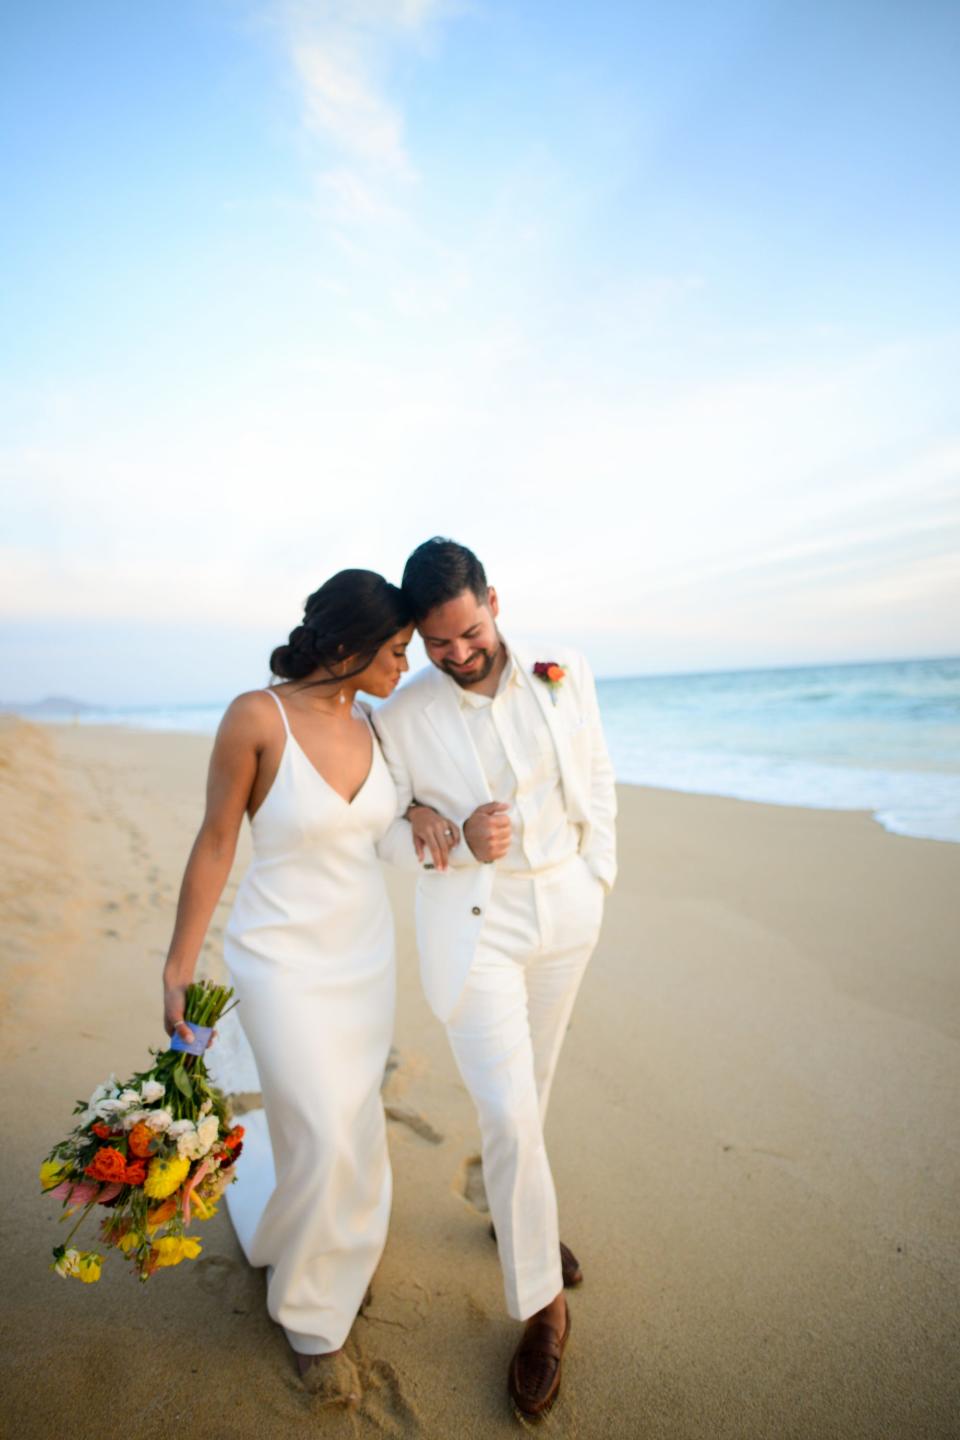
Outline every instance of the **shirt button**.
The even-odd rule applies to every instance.
[[[481,907],[477,906],[473,906],[471,913],[475,916],[479,916],[482,912]]]

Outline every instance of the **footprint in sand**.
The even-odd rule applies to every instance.
[[[356,1337],[352,1335],[344,1349],[357,1366],[362,1386],[362,1398],[358,1413],[375,1431],[391,1440],[410,1440],[422,1434],[422,1426],[417,1412],[405,1395],[401,1381],[393,1365],[379,1357],[369,1361]]]
[[[485,1215],[489,1214],[489,1207],[484,1185],[481,1156],[475,1154],[465,1158],[454,1180],[454,1190],[466,1204],[479,1213]]]
[[[368,1291],[361,1308],[361,1314],[368,1323],[410,1331],[418,1330],[425,1322],[430,1305],[430,1293],[423,1284],[413,1279],[405,1279],[388,1289],[381,1285]]]
[[[385,1104],[384,1109],[386,1115],[389,1120],[405,1125],[423,1139],[432,1144],[441,1144],[444,1139],[443,1134],[437,1131],[421,1113],[409,1107],[392,1104]]]
[[[480,1300],[469,1292],[465,1298],[467,1324],[472,1333],[476,1333],[486,1328],[490,1323],[490,1315]]]
[[[227,1256],[212,1255],[199,1259],[195,1264],[193,1273],[200,1288],[206,1293],[213,1296],[229,1305],[235,1314],[248,1314],[251,1308],[252,1301],[248,1286],[256,1279],[247,1267]]]
[[[445,1137],[427,1119],[421,1112],[412,1107],[399,1102],[406,1085],[416,1072],[415,1067],[408,1065],[401,1052],[391,1046],[385,1066],[381,1089],[387,1119],[405,1125],[421,1138],[432,1144],[441,1144]]]

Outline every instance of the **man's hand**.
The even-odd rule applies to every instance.
[[[410,822],[418,861],[423,862],[425,855],[429,849],[433,867],[442,872],[448,868],[447,855],[460,841],[460,828],[430,807],[414,804],[408,808],[407,817]]]
[[[478,807],[464,823],[463,832],[468,845],[475,857],[483,863],[490,863],[503,857],[509,849],[511,836],[511,825],[508,813],[510,806],[501,802],[490,802]]]

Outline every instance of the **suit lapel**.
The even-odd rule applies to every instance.
[[[584,803],[579,774],[566,731],[561,719],[561,708],[571,700],[561,688],[555,705],[548,685],[533,677],[533,663],[514,649],[512,653],[516,664],[522,669],[525,679],[538,702],[554,741],[567,808],[570,818],[576,820],[587,820],[588,813]],[[562,685],[571,684],[568,674]]]
[[[485,776],[455,693],[444,678],[440,677],[441,683],[435,686],[433,696],[425,708],[425,717],[432,726],[440,741],[460,770],[471,797],[483,797],[476,803],[485,803],[492,799]]]

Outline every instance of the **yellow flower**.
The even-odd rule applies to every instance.
[[[184,1259],[194,1259],[201,1253],[202,1247],[199,1241],[191,1238],[171,1237],[165,1237],[153,1242],[153,1254],[158,1268],[177,1265]]]
[[[69,1165],[60,1161],[48,1161],[41,1163],[39,1175],[41,1187],[45,1191],[56,1187],[65,1173],[70,1169]]]
[[[203,1197],[198,1190],[194,1190],[191,1199],[192,1215],[201,1220],[206,1220],[217,1214],[217,1206],[211,1199]]]
[[[167,1159],[156,1157],[151,1161],[144,1187],[147,1196],[154,1199],[164,1199],[175,1192],[187,1177],[190,1169],[190,1161],[177,1157]]]
[[[120,1237],[116,1242],[117,1247],[121,1249],[124,1254],[128,1254],[131,1250],[136,1249],[139,1243],[139,1236],[133,1231],[129,1231]]]
[[[100,1280],[103,1257],[98,1254],[90,1252],[80,1254],[78,1265],[78,1274],[81,1281],[86,1284],[94,1283]]]

